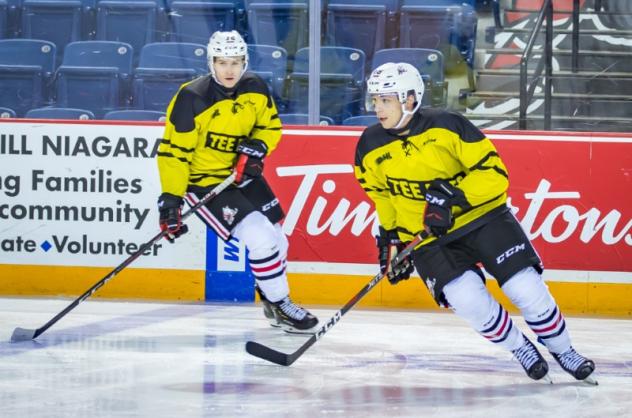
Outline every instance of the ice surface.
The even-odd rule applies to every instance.
[[[68,305],[69,300],[0,298],[0,417],[276,417],[486,417],[632,417],[632,320],[625,320],[566,317],[575,349],[596,361],[597,388],[572,380],[547,353],[554,385],[531,381],[510,354],[484,340],[451,312],[353,310],[290,367],[277,366],[246,354],[244,344],[251,339],[289,353],[295,351],[308,337],[286,334],[269,326],[258,305],[124,303],[87,300],[34,341],[9,343],[14,328],[37,329]],[[334,314],[335,309],[311,309],[324,321]],[[531,335],[521,319],[513,317],[522,330]]]

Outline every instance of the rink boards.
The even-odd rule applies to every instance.
[[[157,232],[156,198],[161,191],[154,157],[162,132],[161,123],[125,124],[100,121],[73,122],[2,120],[0,124],[0,295],[79,295],[127,258]],[[545,279],[566,313],[632,315],[632,177],[632,135],[488,131],[510,171],[510,204],[546,264]],[[278,148],[266,162],[266,173],[286,212],[284,230],[290,240],[289,273],[293,297],[304,304],[344,305],[376,272],[373,234],[377,227],[375,211],[353,177],[354,147],[362,129],[344,127],[288,127]],[[189,234],[173,245],[160,241],[100,290],[96,296],[140,299],[253,301],[252,278],[245,262],[245,252],[238,242],[223,243],[204,229],[202,223],[191,218]],[[366,306],[431,308],[435,306],[418,278],[392,286],[384,281],[361,302]],[[490,289],[497,294],[497,286],[492,279]]]

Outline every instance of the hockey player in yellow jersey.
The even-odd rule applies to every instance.
[[[367,81],[366,108],[375,112],[379,122],[364,131],[357,145],[355,159],[355,174],[360,184],[374,203],[381,226],[377,242],[381,270],[393,284],[408,278],[415,268],[438,305],[452,309],[486,339],[511,352],[531,379],[548,379],[549,366],[536,347],[513,323],[508,313],[487,291],[481,265],[497,280],[503,291],[517,307],[540,343],[544,345],[562,368],[576,379],[596,383],[590,376],[595,368],[594,362],[580,355],[573,349],[564,318],[541,276],[542,270],[540,259],[520,225],[506,204],[509,181],[508,171],[492,142],[462,115],[444,110],[420,108],[425,86],[417,70],[408,63],[386,63],[375,69]],[[430,235],[399,266],[392,266],[390,261],[405,244],[424,230]]]
[[[162,189],[158,202],[161,228],[167,231],[166,237],[171,241],[187,231],[181,220],[181,207],[184,200],[192,207],[209,191],[232,173],[236,174],[235,184],[225,190],[196,212],[197,216],[224,240],[234,237],[243,242],[249,251],[248,260],[256,281],[256,288],[264,305],[264,313],[273,326],[277,326],[288,332],[309,333],[319,322],[312,314],[290,300],[286,272],[286,262],[288,243],[279,223],[285,215],[278,200],[262,175],[264,158],[275,149],[281,137],[281,124],[276,107],[265,82],[258,76],[248,71],[248,47],[237,31],[224,32],[218,31],[211,36],[207,48],[207,55],[210,74],[183,84],[168,106],[164,136],[159,147],[157,159]]]

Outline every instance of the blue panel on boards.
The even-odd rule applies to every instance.
[[[212,230],[207,228],[206,270],[205,299],[209,301],[236,302],[254,302],[254,277],[248,264],[245,246],[233,237],[227,243],[220,239]]]

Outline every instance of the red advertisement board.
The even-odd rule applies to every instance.
[[[535,245],[548,269],[585,271],[632,272],[632,136],[618,135],[604,135],[498,131],[488,132],[510,172],[510,204]],[[362,129],[331,128],[311,130],[287,129],[279,147],[267,162],[266,172],[287,213],[284,228],[291,240],[290,261],[375,264],[375,251],[371,232],[375,219],[374,208],[353,177],[354,149]]]

